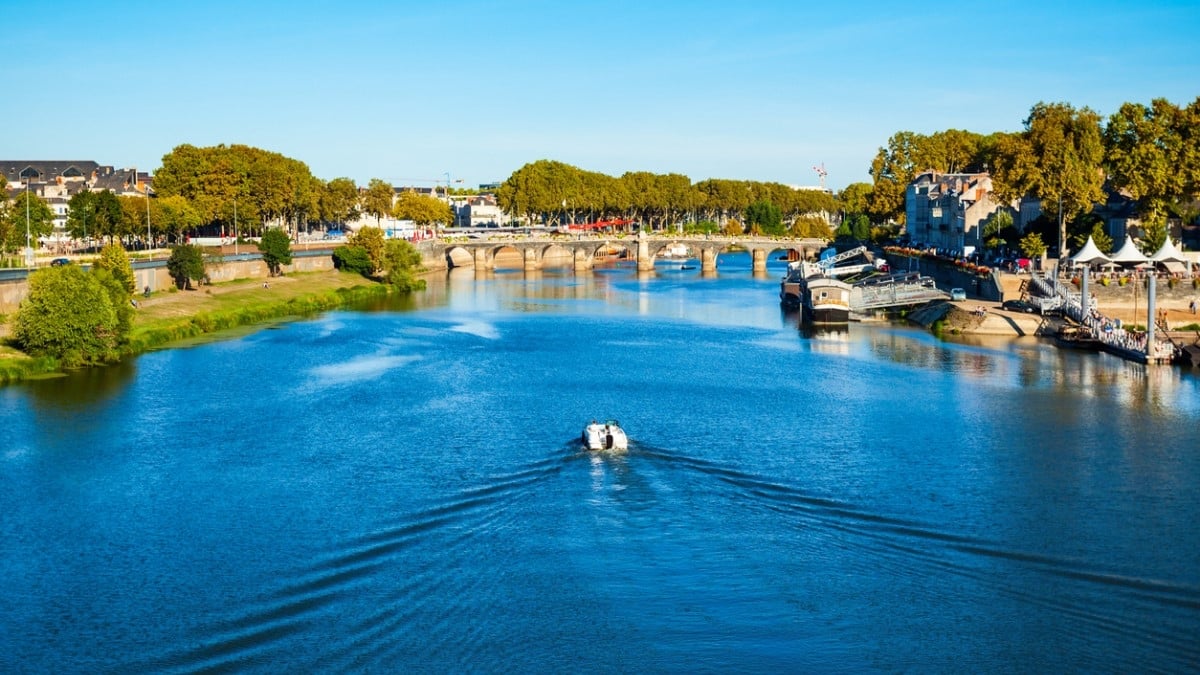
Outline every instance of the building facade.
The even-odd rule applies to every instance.
[[[927,171],[918,175],[906,188],[906,234],[911,241],[963,254],[983,246],[983,222],[1003,205],[993,200],[991,176],[987,173],[945,173]]]
[[[145,196],[149,190],[150,176],[132,169],[118,169],[91,161],[0,160],[0,169],[7,182],[7,197],[11,199],[27,189],[45,201],[54,214],[53,232],[48,239],[59,240],[65,239],[69,214],[69,200],[77,193],[87,190],[93,191],[110,190],[119,196]]]

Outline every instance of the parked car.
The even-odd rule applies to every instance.
[[[961,301],[966,300],[966,294],[963,288],[954,288],[950,290],[951,301]]]
[[[63,257],[51,259],[50,266],[60,266],[67,265],[71,263],[70,259]]]
[[[1007,300],[1002,303],[1002,307],[1004,310],[1024,313],[1033,313],[1037,312],[1038,308],[1030,302],[1023,300]]]

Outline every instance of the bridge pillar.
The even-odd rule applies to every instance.
[[[577,247],[573,249],[573,261],[575,270],[588,270],[594,268],[594,256],[582,248]]]
[[[476,270],[490,270],[494,269],[494,258],[490,255],[488,250],[484,248],[476,248],[474,251],[474,266]]]
[[[767,251],[755,248],[756,249],[751,249],[752,261],[752,272],[758,274],[765,274],[767,269]]]
[[[705,247],[700,249],[701,271],[710,273],[716,271],[716,263],[717,255],[715,250],[711,248]]]
[[[523,249],[524,266],[524,270],[529,271],[542,269],[542,262],[539,248],[527,247]]]
[[[646,232],[643,230],[638,232],[638,240],[636,253],[637,267],[637,271],[648,271],[654,269],[654,259],[649,250],[649,243],[646,237]]]

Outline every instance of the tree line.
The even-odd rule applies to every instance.
[[[869,171],[874,182],[851,184],[839,195],[848,212],[864,212],[877,222],[904,221],[905,190],[918,174],[928,169],[946,173],[989,171],[995,196],[1005,203],[1027,195],[1041,200],[1043,212],[1056,222],[1059,241],[1069,242],[1067,226],[1085,233],[1096,226],[1088,217],[1094,206],[1104,200],[1105,188],[1122,191],[1135,200],[1138,215],[1156,234],[1164,228],[1167,215],[1190,221],[1197,217],[1196,201],[1200,198],[1200,97],[1183,107],[1160,98],[1149,104],[1125,103],[1106,119],[1088,107],[1077,108],[1067,103],[1038,103],[1032,107],[1021,131],[984,134],[954,129],[923,135],[908,131],[896,132],[877,153]]]
[[[779,183],[720,179],[709,179],[694,183],[686,176],[674,173],[658,174],[643,171],[627,172],[618,177],[586,170],[554,160],[538,160],[518,168],[497,190],[497,202],[507,213],[552,226],[605,221],[623,221],[653,230],[660,230],[685,223],[710,222],[724,226],[733,221],[744,230],[770,234],[792,233],[801,236],[829,236],[829,215],[839,210],[837,200],[827,192],[816,190],[798,190]]]

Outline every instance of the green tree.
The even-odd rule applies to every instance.
[[[192,231],[202,224],[201,216],[192,205],[187,198],[180,195],[171,195],[164,197],[158,197],[154,201],[159,212],[159,218],[155,220],[161,228],[160,234],[169,236],[172,241],[178,242],[182,240],[185,234]]]
[[[96,234],[95,220],[96,194],[88,190],[82,190],[71,197],[68,202],[68,209],[67,230],[72,239],[81,240]]]
[[[321,220],[327,223],[338,223],[343,224],[348,221],[355,220],[358,216],[358,204],[359,196],[357,186],[351,178],[340,177],[331,180],[324,185],[320,193],[319,202]]]
[[[281,265],[291,264],[292,260],[291,240],[285,232],[278,228],[268,228],[263,234],[257,245],[262,254],[262,258],[268,267],[269,276],[277,276],[281,274]]]
[[[366,252],[371,264],[372,275],[383,269],[383,261],[385,242],[385,236],[382,228],[366,226],[361,228],[347,239],[347,243],[352,246],[360,247]]]
[[[332,256],[335,268],[345,272],[351,272],[360,274],[365,277],[371,277],[374,269],[366,249],[360,246],[343,245],[334,249]]]
[[[1042,201],[1043,211],[1057,213],[1060,256],[1066,256],[1068,241],[1064,216],[1084,213],[1103,198],[1103,173],[1101,169],[1104,154],[1099,115],[1087,107],[1077,110],[1065,103],[1038,103],[1032,108],[1021,135],[1005,139],[998,149],[996,170],[1001,197],[1031,194]]]
[[[753,203],[746,210],[745,214],[747,224],[755,231],[770,236],[780,236],[784,234],[781,211],[779,207],[768,201],[759,200]]]
[[[1013,219],[1011,213],[1006,209],[999,209],[991,214],[983,223],[984,246],[990,249],[998,249],[1009,242],[1005,233],[1013,228]]]
[[[860,241],[868,241],[871,236],[871,231],[869,218],[866,215],[859,213],[847,217],[844,222],[848,222],[851,235],[856,239]]]
[[[131,295],[136,289],[136,280],[127,251],[118,243],[112,243],[103,247],[98,258],[95,263],[95,268],[107,270],[116,281]]]
[[[1144,223],[1142,236],[1139,241],[1139,249],[1148,256],[1152,255],[1158,251],[1166,241],[1168,232],[1165,221],[1159,220]]]
[[[145,242],[147,249],[149,247],[148,234],[152,238],[153,226],[152,200],[145,196],[120,195],[118,199],[122,209],[122,223],[120,229],[122,237],[130,237],[135,240],[140,240]]]
[[[798,237],[809,238],[830,239],[832,232],[829,221],[822,217],[817,215],[803,215],[796,218],[792,226],[791,231],[792,235]]]
[[[108,296],[113,308],[117,320],[114,334],[115,344],[118,348],[126,345],[132,328],[134,312],[134,305],[131,292],[127,288],[124,282],[116,277],[107,269],[97,267],[92,270],[91,275],[95,277]]]
[[[907,187],[915,177],[918,170],[925,167],[918,167],[918,153],[919,135],[908,131],[902,131],[894,134],[889,140],[886,148],[881,147],[872,162],[870,173],[873,179],[870,206],[870,215],[875,220],[881,222],[893,219],[903,222],[904,218],[905,198]]]
[[[29,293],[18,310],[14,330],[14,340],[26,352],[36,356],[52,356],[68,367],[116,360],[120,337],[118,317],[111,298],[100,277],[108,273],[90,274],[77,265],[65,265],[37,270],[29,276]]]
[[[181,244],[172,247],[170,256],[167,262],[168,271],[180,289],[189,289],[192,281],[199,281],[205,278],[206,274],[204,256],[201,247],[190,244]]]
[[[26,246],[27,234],[30,245],[36,248],[38,244],[38,237],[48,235],[52,232],[54,215],[47,203],[39,196],[27,190],[14,195],[12,206],[7,209],[7,225],[4,229],[6,235],[0,245],[6,253],[14,252],[22,249]]]
[[[434,224],[448,225],[453,222],[453,213],[449,205],[436,197],[418,194],[410,189],[400,193],[397,197],[395,205],[391,212],[392,216],[398,219],[411,220],[420,226],[425,227]]]
[[[1153,100],[1149,107],[1140,104],[1126,103],[1109,118],[1104,134],[1106,149],[1105,165],[1112,188],[1123,190],[1139,201],[1139,213],[1145,220],[1154,221],[1164,217],[1177,204],[1200,198],[1200,151],[1194,147],[1200,142],[1200,120],[1188,109],[1183,109],[1162,98]],[[1191,106],[1200,112],[1200,96]]]
[[[116,194],[110,190],[105,190],[94,193],[93,208],[93,214],[94,218],[93,223],[95,230],[91,236],[98,238],[107,238],[111,241],[125,233],[126,227],[126,216],[120,200]]]
[[[163,157],[162,165],[155,175],[154,186],[159,197],[181,196],[187,199],[199,215],[201,223],[219,223],[225,232],[255,231],[273,220],[282,221],[290,231],[295,231],[301,223],[319,212],[319,192],[316,181],[306,164],[280,154],[245,145],[217,146],[201,148],[182,144]]]
[[[416,277],[421,267],[421,254],[409,241],[393,239],[386,242],[384,249],[382,268],[386,282],[399,290],[408,291],[419,290],[425,288],[425,281]]]
[[[1035,232],[1031,232],[1021,239],[1020,244],[1021,251],[1029,258],[1039,258],[1046,253],[1047,247],[1039,233]]]
[[[1113,242],[1106,232],[1102,223],[1096,221],[1089,232],[1077,234],[1073,239],[1073,244],[1077,250],[1081,249],[1086,243],[1089,236],[1097,248],[1103,253],[1108,254],[1112,252],[1113,248]]]
[[[392,185],[380,179],[374,178],[369,181],[368,187],[362,198],[362,205],[364,212],[375,217],[378,224],[383,216],[390,214],[393,206],[394,190]]]
[[[871,198],[872,188],[871,183],[857,182],[848,185],[838,193],[838,201],[840,202],[842,210],[849,214],[860,213],[867,213]]]

